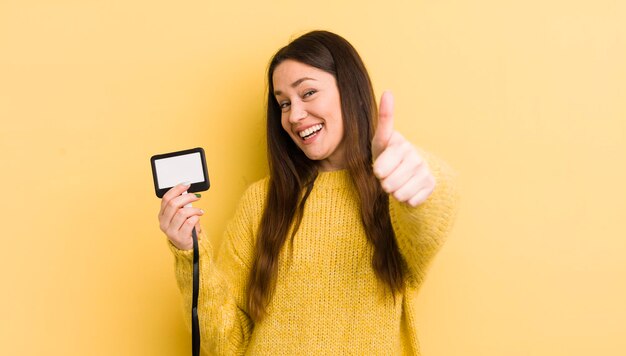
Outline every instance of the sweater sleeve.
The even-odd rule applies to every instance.
[[[253,255],[254,237],[263,201],[258,184],[254,184],[245,193],[238,206],[234,217],[228,224],[225,231],[224,239],[217,258],[213,260],[213,246],[204,234],[199,235],[200,287],[198,302],[198,309],[202,351],[212,355],[243,355],[250,339],[254,325],[248,314],[247,301],[247,282]],[[177,283],[183,297],[183,307],[188,319],[187,325],[191,326],[191,311],[193,251],[178,250],[173,244],[168,243],[175,258],[175,270]]]
[[[399,249],[407,264],[408,270],[408,282],[417,288],[423,281],[430,263],[445,241],[452,228],[458,210],[459,196],[455,180],[457,173],[443,161],[429,153],[418,149],[419,153],[426,161],[435,179],[436,185],[433,192],[426,201],[416,207],[400,202],[390,195],[390,214]]]

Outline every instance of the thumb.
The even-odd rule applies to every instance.
[[[390,91],[386,91],[382,94],[378,116],[378,121],[377,128],[374,135],[372,143],[372,147],[374,159],[378,157],[387,146],[393,133],[393,121],[394,99],[392,94]]]

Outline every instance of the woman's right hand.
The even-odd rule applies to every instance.
[[[193,250],[192,230],[195,226],[197,233],[201,231],[199,221],[200,217],[204,214],[203,210],[196,208],[183,206],[201,199],[194,194],[181,194],[187,190],[190,185],[179,184],[173,187],[163,196],[160,211],[158,216],[160,227],[174,246],[181,250]]]

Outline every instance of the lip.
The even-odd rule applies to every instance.
[[[296,135],[298,138],[298,142],[306,146],[311,144],[317,141],[317,140],[324,131],[325,129],[325,124],[321,122],[319,123],[315,123],[297,128]],[[301,137],[300,136],[300,132],[317,125],[322,124],[322,129],[321,129],[312,137],[306,140],[305,140]]]
[[[324,123],[320,122],[321,123],[315,123],[304,126],[299,127],[295,130],[295,134],[299,137],[300,136],[300,132],[304,131],[307,129],[317,125],[320,124],[324,126]]]

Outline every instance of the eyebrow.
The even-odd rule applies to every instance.
[[[315,79],[308,77],[304,77],[297,80],[291,84],[291,87],[294,88],[301,84],[303,82],[307,80],[314,80],[315,82]],[[278,90],[276,90],[275,92],[274,90],[274,95],[277,96],[282,94],[282,92]]]

